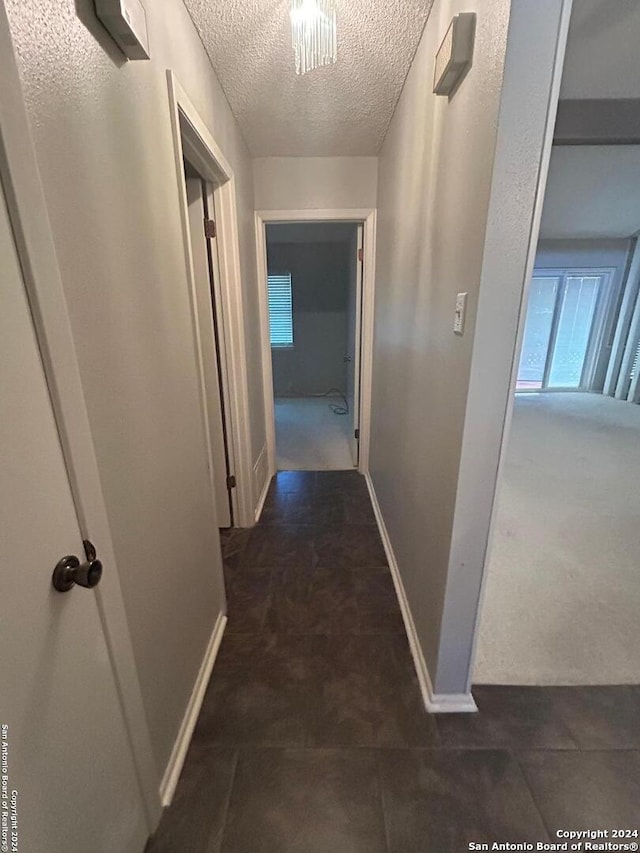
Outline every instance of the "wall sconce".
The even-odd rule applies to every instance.
[[[146,60],[150,58],[147,25],[145,8],[140,0],[95,0],[96,14],[121,50],[131,60]]]
[[[452,96],[471,66],[473,57],[476,17],[475,13],[460,13],[453,18],[445,36],[436,54],[433,92],[437,95]]]

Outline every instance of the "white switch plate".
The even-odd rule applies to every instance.
[[[453,330],[455,334],[463,335],[464,331],[465,316],[466,312],[467,292],[462,293],[458,293],[456,299]]]

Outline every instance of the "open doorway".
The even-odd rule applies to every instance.
[[[636,102],[627,102],[622,88],[630,77],[622,67],[637,71],[636,46],[640,31],[640,13],[631,4],[614,12],[601,0],[573,5],[553,146],[533,270],[521,319],[521,349],[515,361],[513,411],[504,439],[500,481],[493,524],[493,542],[487,564],[474,674],[475,684],[590,686],[640,683],[640,635],[636,627],[640,601],[640,489],[640,405],[639,385],[640,345],[640,133],[626,120]],[[605,59],[610,29],[615,25],[629,35],[617,47],[615,72]]]
[[[231,455],[227,369],[219,287],[220,280],[213,186],[205,180],[196,167],[185,157],[183,161],[190,243],[194,277],[197,291],[200,295],[200,327],[199,332],[209,356],[201,361],[205,393],[206,422],[208,426],[210,476],[215,495],[218,524],[223,529],[234,525],[233,489],[235,485]]]
[[[180,215],[182,222],[185,260],[192,314],[197,366],[200,382],[200,399],[211,486],[212,514],[219,527],[237,526],[246,527],[254,524],[257,489],[252,463],[245,334],[245,315],[241,277],[235,182],[233,170],[173,72],[167,71],[167,78]]]
[[[358,420],[361,283],[361,263],[357,255],[362,243],[362,226],[354,223],[267,224],[267,285],[276,436],[276,463],[279,470],[340,470],[358,466]]]
[[[258,249],[263,283],[263,341],[266,408],[272,470],[365,470],[368,429],[369,370],[371,293],[371,263],[373,216],[334,220],[295,221],[258,215]]]
[[[637,205],[625,204],[619,192],[632,171],[640,176],[640,146],[554,146],[533,273],[522,325],[522,347],[517,365],[513,413],[504,453],[479,635],[474,679],[476,683],[547,685],[595,685],[638,683],[640,676],[637,612],[640,607],[640,575],[638,571],[640,502],[639,477],[640,406],[634,393],[640,348],[640,253],[635,235],[640,228],[640,194],[632,183]],[[570,213],[590,194],[588,218]]]

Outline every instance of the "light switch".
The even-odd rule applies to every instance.
[[[458,293],[456,299],[454,322],[453,330],[455,334],[463,335],[464,331],[464,327],[466,310],[467,292],[462,293]]]

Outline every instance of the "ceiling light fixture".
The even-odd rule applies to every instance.
[[[319,67],[335,63],[337,58],[336,13],[334,0],[291,0],[291,8],[292,40],[295,57],[296,73],[300,75]]]

